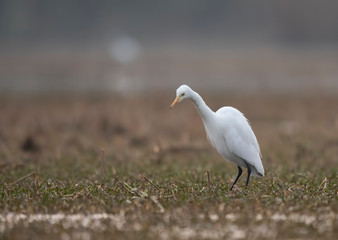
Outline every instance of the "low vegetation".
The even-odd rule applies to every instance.
[[[338,151],[338,117],[335,111],[338,98],[325,96],[289,97],[254,96],[224,97],[207,95],[205,99],[214,110],[225,104],[237,107],[250,119],[261,146],[266,175],[263,179],[252,177],[248,189],[244,188],[246,171],[232,192],[227,191],[237,173],[236,166],[223,160],[209,145],[206,139],[202,123],[192,104],[184,103],[169,112],[167,108],[174,96],[163,96],[120,98],[102,96],[70,97],[38,97],[34,98],[2,97],[0,104],[0,239],[36,239],[36,237],[54,239],[207,239],[335,239],[338,233],[337,175]]]

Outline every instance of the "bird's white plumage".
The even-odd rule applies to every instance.
[[[187,98],[193,101],[202,118],[208,138],[214,148],[225,158],[241,167],[247,168],[247,163],[250,167],[253,175],[257,175],[264,176],[264,169],[262,164],[259,144],[253,131],[246,117],[238,110],[232,107],[222,107],[217,112],[213,112],[205,103],[198,93],[194,92],[188,85],[182,85],[177,90],[177,97],[172,106],[177,102]]]
[[[231,161],[236,163],[240,166],[246,168],[246,165],[243,160],[252,166],[253,175],[260,175],[264,176],[264,169],[261,161],[261,157],[259,145],[255,135],[254,134],[248,121],[240,111],[232,107],[222,107],[216,113],[216,123],[220,123],[209,126],[206,126],[207,135],[211,143],[221,155]],[[217,131],[221,134],[209,134],[213,132]],[[219,125],[216,130],[216,125]]]

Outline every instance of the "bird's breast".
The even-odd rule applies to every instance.
[[[224,132],[219,129],[216,129],[211,126],[205,125],[205,127],[208,139],[213,148],[224,157],[229,159],[231,154],[227,145],[227,144],[226,140],[224,136]]]

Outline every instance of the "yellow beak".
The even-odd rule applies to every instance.
[[[172,104],[171,104],[169,108],[170,110],[173,106],[174,108],[174,106],[181,98],[181,96],[177,96],[179,97],[176,97]]]

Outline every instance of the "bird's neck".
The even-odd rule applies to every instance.
[[[213,118],[215,114],[206,104],[202,98],[198,93],[194,92],[193,95],[193,97],[191,98],[196,107],[199,112],[204,123],[205,124],[206,124]]]

